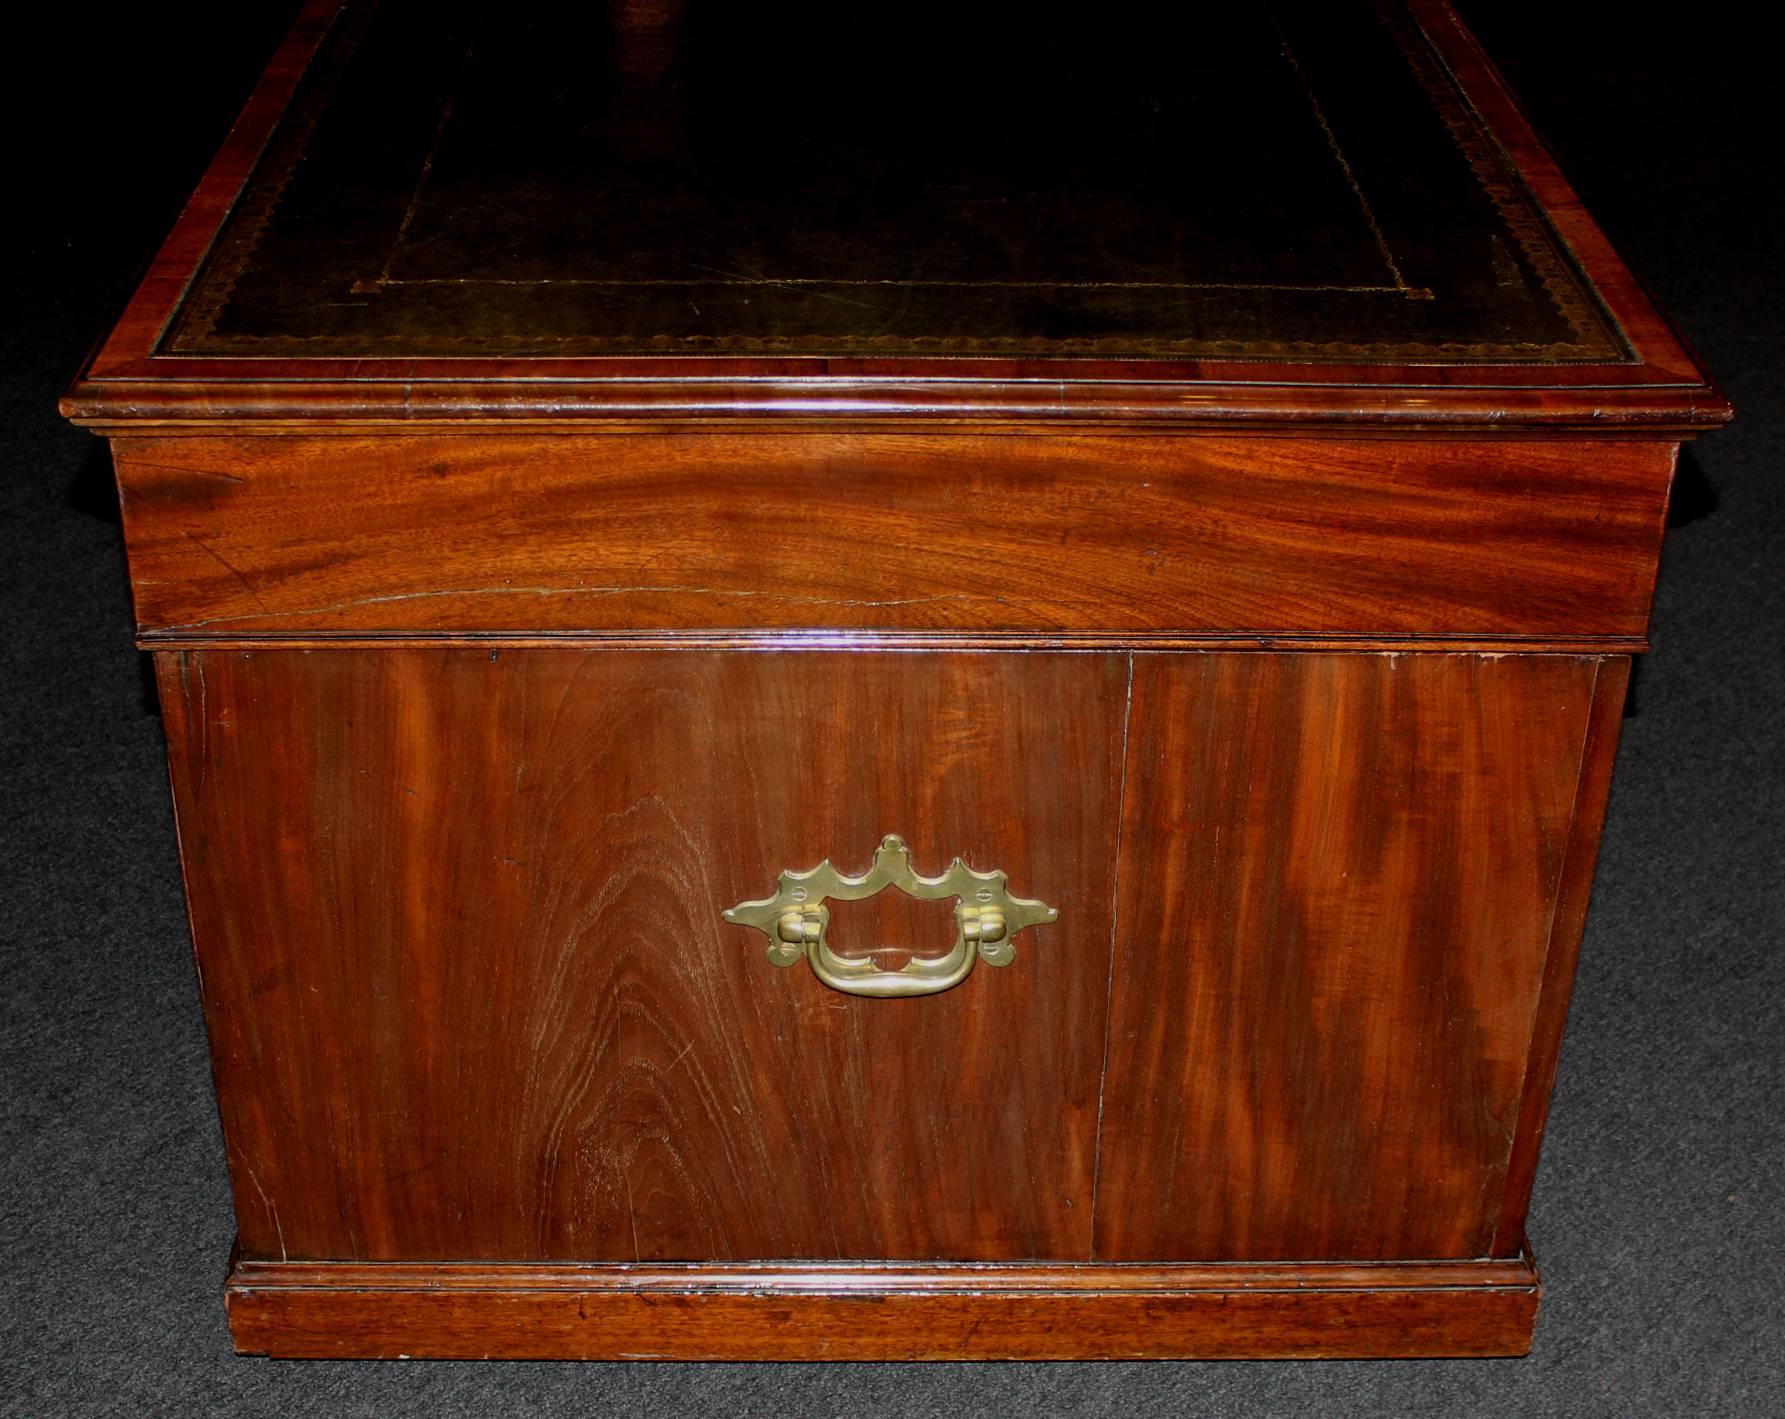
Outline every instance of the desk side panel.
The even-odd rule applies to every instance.
[[[1539,1129],[1573,954],[1552,954],[1559,901],[1577,835],[1595,833],[1604,798],[1578,794],[1602,661],[1562,656],[1201,654],[1136,656],[1094,1248],[1098,1261],[1467,1258],[1493,1253],[1504,1199],[1530,1186],[1531,1118]]]
[[[253,1259],[672,1261],[802,1258],[1087,1259],[1127,662],[1121,655],[799,655],[433,648],[380,651],[168,652],[157,657],[189,899],[244,1256]],[[1015,934],[1016,960],[927,999],[863,999],[829,990],[800,962],[778,970],[758,932],[721,921],[726,907],[771,895],[784,868],[864,871],[887,833],[905,836],[919,872],[942,873],[955,855],[1058,908],[1059,920]],[[918,902],[894,892],[831,907],[834,946],[940,954],[954,936],[953,901]]]

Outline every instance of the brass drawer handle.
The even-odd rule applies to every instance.
[[[900,837],[891,834],[882,841],[869,871],[857,877],[840,873],[826,860],[806,871],[782,871],[777,892],[767,899],[743,902],[723,912],[725,921],[758,929],[769,937],[768,960],[783,968],[804,956],[821,983],[847,994],[880,998],[909,997],[941,993],[964,981],[978,960],[1000,967],[1012,963],[1016,954],[1009,938],[1025,927],[1056,921],[1059,910],[1040,901],[1017,897],[1008,892],[1005,871],[978,872],[956,859],[940,877],[926,877],[913,870],[908,847]],[[830,916],[827,900],[860,900],[891,886],[921,901],[956,896],[957,937],[952,948],[940,957],[914,959],[897,972],[878,969],[869,959],[839,956],[825,942]]]

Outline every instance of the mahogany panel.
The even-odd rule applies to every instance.
[[[409,649],[404,650],[163,653],[157,657],[192,920],[244,1256],[259,1258],[677,1260],[783,1257],[1080,1259],[1088,1255],[1126,661],[1116,655],[800,655]],[[905,836],[919,871],[940,872],[954,855],[1059,908],[1059,921],[1016,936],[1017,960],[925,1000],[864,1000],[829,991],[803,966],[773,968],[758,933],[721,922],[722,909],[773,892],[778,872],[831,858],[858,872],[887,832]],[[836,945],[938,953],[953,939],[948,906],[887,895],[834,908]]]
[[[1524,1244],[1525,1224],[1550,1105],[1598,855],[1631,668],[1628,658],[1610,657],[1602,661],[1595,685],[1577,798],[1561,876],[1513,1146],[1507,1167],[1501,1211],[1492,1254],[1508,1255]]]
[[[1522,637],[1540,641],[1641,637],[1645,628],[1674,449],[1660,444],[1226,438],[691,434],[584,438],[475,436],[117,439],[115,446],[139,625],[145,636],[183,639],[329,633],[495,633],[808,628]]]
[[[1536,1270],[1522,1258],[1506,1263],[1190,1267],[854,1268],[414,1267],[237,1263],[227,1292],[233,1338],[239,1351],[293,1357],[854,1360],[1434,1357],[1522,1355],[1528,1351],[1539,1300]]]
[[[1601,662],[1568,656],[1137,655],[1134,673],[1094,1252],[1099,1261],[1481,1257],[1493,1247],[1575,812],[1583,749]]]

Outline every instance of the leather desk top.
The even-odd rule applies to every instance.
[[[668,1],[591,7],[317,0],[306,12],[123,324],[67,405],[81,419],[474,413],[566,417],[639,409],[811,412],[814,399],[866,411],[1048,416],[1062,411],[1291,417],[1302,404],[1326,417],[1497,422],[1523,405],[1549,420],[1699,426],[1721,420],[1721,401],[1604,244],[1447,8],[1425,0],[1171,9],[1061,31],[1019,6],[732,6]],[[402,407],[378,381],[404,383]]]

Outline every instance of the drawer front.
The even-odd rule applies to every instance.
[[[843,434],[460,435],[118,439],[115,443],[139,625],[146,636],[183,639],[373,634],[772,632],[806,629],[983,635],[1465,637],[1571,644],[1644,635],[1673,455],[1670,444],[1582,442]]]
[[[377,651],[165,652],[157,656],[190,901],[244,1255],[257,1258],[697,1260],[805,1257],[1083,1259],[1089,1255],[1099,1074],[1102,1062],[1127,658],[1114,655],[838,655],[426,648]],[[767,935],[720,919],[723,909],[773,893],[783,869],[866,870],[887,833],[902,834],[918,872],[940,875],[956,854],[1059,913],[1007,936],[1016,958],[924,999],[866,998],[826,987],[806,964],[771,965]],[[935,957],[954,941],[953,905],[888,890],[864,901],[830,901],[829,943],[843,955],[885,945]]]
[[[1556,656],[1220,655],[1136,656],[1128,743],[1120,899],[1097,1203],[1096,1257],[1108,1261],[1453,1258],[1516,1250],[1598,830],[1603,765],[1609,763],[1624,663]]]

